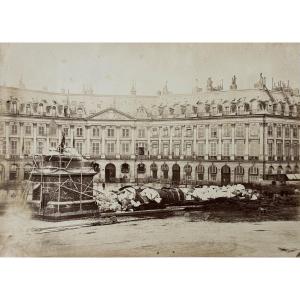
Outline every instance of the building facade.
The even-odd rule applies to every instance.
[[[32,156],[41,154],[47,149],[57,147],[64,132],[67,146],[74,147],[85,157],[99,164],[99,178],[104,181],[126,182],[133,181],[185,182],[196,183],[203,180],[218,183],[257,182],[273,174],[299,173],[300,117],[300,101],[299,92],[282,83],[275,85],[269,91],[265,84],[265,79],[261,76],[252,89],[238,90],[235,76],[228,90],[224,91],[222,86],[214,87],[210,77],[205,91],[196,86],[190,94],[177,95],[169,92],[167,85],[155,96],[138,96],[133,86],[129,95],[105,96],[88,93],[76,94],[26,90],[22,88],[0,87],[0,182],[27,179],[32,166]]]

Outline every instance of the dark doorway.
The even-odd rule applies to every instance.
[[[172,170],[172,181],[175,183],[179,183],[180,181],[180,166],[178,164],[174,164],[176,165],[173,165]]]
[[[109,164],[106,165],[105,170],[105,181],[108,182],[115,182],[116,176],[116,168],[114,164],[109,163]]]
[[[230,167],[228,165],[224,165],[221,170],[221,184],[224,185],[228,185],[230,182]]]

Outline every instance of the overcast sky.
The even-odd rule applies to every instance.
[[[272,77],[277,80],[290,80],[290,84],[294,87],[300,87],[300,44],[0,44],[0,85],[17,86],[21,77],[27,88],[40,90],[45,86],[50,91],[59,91],[63,88],[71,92],[81,92],[83,85],[92,87],[95,93],[102,94],[128,94],[133,80],[135,81],[138,94],[152,95],[162,88],[167,79],[170,92],[176,93],[190,93],[195,83],[195,79],[198,78],[200,87],[205,87],[207,78],[212,77],[215,86],[224,79],[224,89],[228,89],[233,75],[237,76],[238,88],[252,88],[261,71],[267,78],[267,82],[270,87]]]

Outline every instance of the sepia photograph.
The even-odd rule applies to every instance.
[[[300,257],[300,252],[300,147],[300,44],[294,43],[1,43],[0,48],[0,256],[11,257]]]

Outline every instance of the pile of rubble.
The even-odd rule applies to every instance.
[[[128,186],[120,188],[118,191],[101,191],[96,195],[96,199],[100,212],[107,212],[128,211],[148,209],[163,208],[169,205],[181,205],[190,201],[199,202],[222,198],[231,199],[241,199],[256,200],[260,197],[259,193],[250,189],[246,189],[241,183],[236,185],[231,185],[219,187],[220,186],[207,186],[192,188],[168,188],[156,189],[148,187]]]
[[[237,197],[240,199],[246,199],[257,200],[259,196],[260,196],[258,192],[251,189],[246,189],[244,185],[240,184],[235,185],[229,185],[220,187],[212,185],[213,186],[205,186],[198,188],[189,188],[181,189],[185,195],[185,200],[194,200],[205,201],[213,199],[222,198],[232,198]]]

